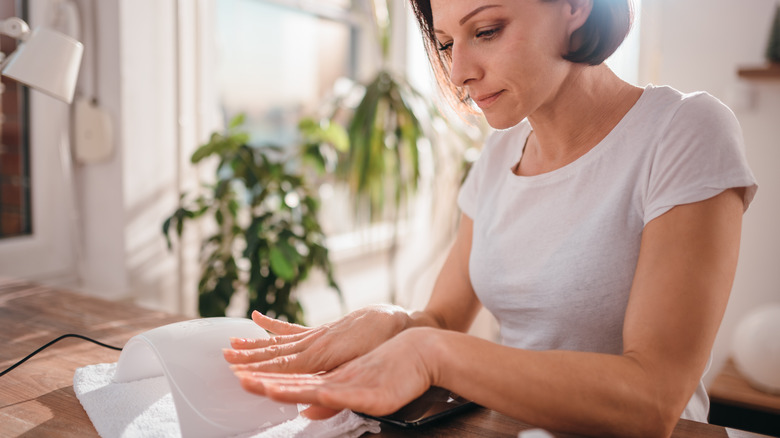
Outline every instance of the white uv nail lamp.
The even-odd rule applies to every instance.
[[[253,431],[260,431],[296,417],[298,413],[296,405],[278,403],[265,397],[249,393],[242,388],[223,357],[222,348],[229,347],[229,337],[258,338],[268,338],[268,334],[249,319],[224,317],[198,319],[165,325],[134,336],[125,345],[121,353],[113,379],[114,383],[124,383],[152,377],[164,376],[170,387],[183,437],[223,437]]]

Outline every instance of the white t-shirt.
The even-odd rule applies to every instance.
[[[519,348],[539,350],[556,349],[621,354],[623,323],[644,225],[675,206],[708,199],[731,187],[747,187],[744,200],[746,209],[758,188],[746,160],[741,130],[733,113],[715,98],[705,93],[683,94],[671,88],[648,85],[633,108],[601,142],[577,160],[561,168],[535,176],[516,176],[511,169],[519,160],[531,128],[527,120],[508,130],[493,132],[461,189],[458,200],[461,210],[474,221],[469,277],[480,302],[498,319],[503,344]],[[682,417],[706,422],[709,402],[701,382]]]

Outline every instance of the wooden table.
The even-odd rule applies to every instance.
[[[780,395],[775,395],[760,391],[752,387],[738,371],[732,359],[729,359],[713,381],[709,391],[711,400],[710,421],[720,425],[745,429],[774,436],[780,436]]]
[[[155,327],[187,318],[149,310],[125,303],[111,302],[66,291],[25,282],[0,278],[0,370],[4,369],[47,342],[63,334],[76,333],[92,337],[112,345],[121,346],[134,335]],[[45,350],[27,362],[0,378],[0,437],[95,437],[97,433],[75,395],[72,385],[73,372],[78,368],[90,364],[118,361],[119,353],[78,339],[66,339]],[[383,425],[382,430],[376,437],[516,437],[518,432],[531,426],[490,410],[477,408],[456,418],[448,419],[423,428],[410,430]],[[673,433],[673,437],[755,437],[759,435],[681,419]]]
[[[780,395],[775,395],[760,391],[752,387],[739,373],[732,359],[728,359],[723,368],[714,380],[709,392],[712,401],[770,413],[776,415],[780,415]]]
[[[63,334],[77,333],[120,347],[134,335],[155,327],[180,320],[184,318],[144,309],[136,306],[111,302],[21,281],[0,279],[0,370],[5,369],[39,347]],[[117,362],[120,352],[107,349],[82,340],[68,338],[55,344],[0,378],[0,437],[79,437],[98,436],[75,394],[72,385],[74,370],[88,364]]]

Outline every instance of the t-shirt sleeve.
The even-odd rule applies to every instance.
[[[730,188],[745,187],[744,208],[747,209],[757,190],[757,184],[747,162],[742,134],[739,124],[731,110],[710,94],[698,93],[686,97],[670,121],[658,145],[652,164],[645,198],[644,219],[645,224],[676,206],[706,200]]]

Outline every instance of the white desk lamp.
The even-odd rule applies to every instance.
[[[46,28],[37,28],[31,32],[29,26],[21,18],[11,17],[0,22],[0,34],[4,34],[22,41],[15,50],[7,57],[0,51],[0,73],[35,89],[39,90],[68,103],[72,101],[83,51],[83,45],[78,41],[62,33]]]

